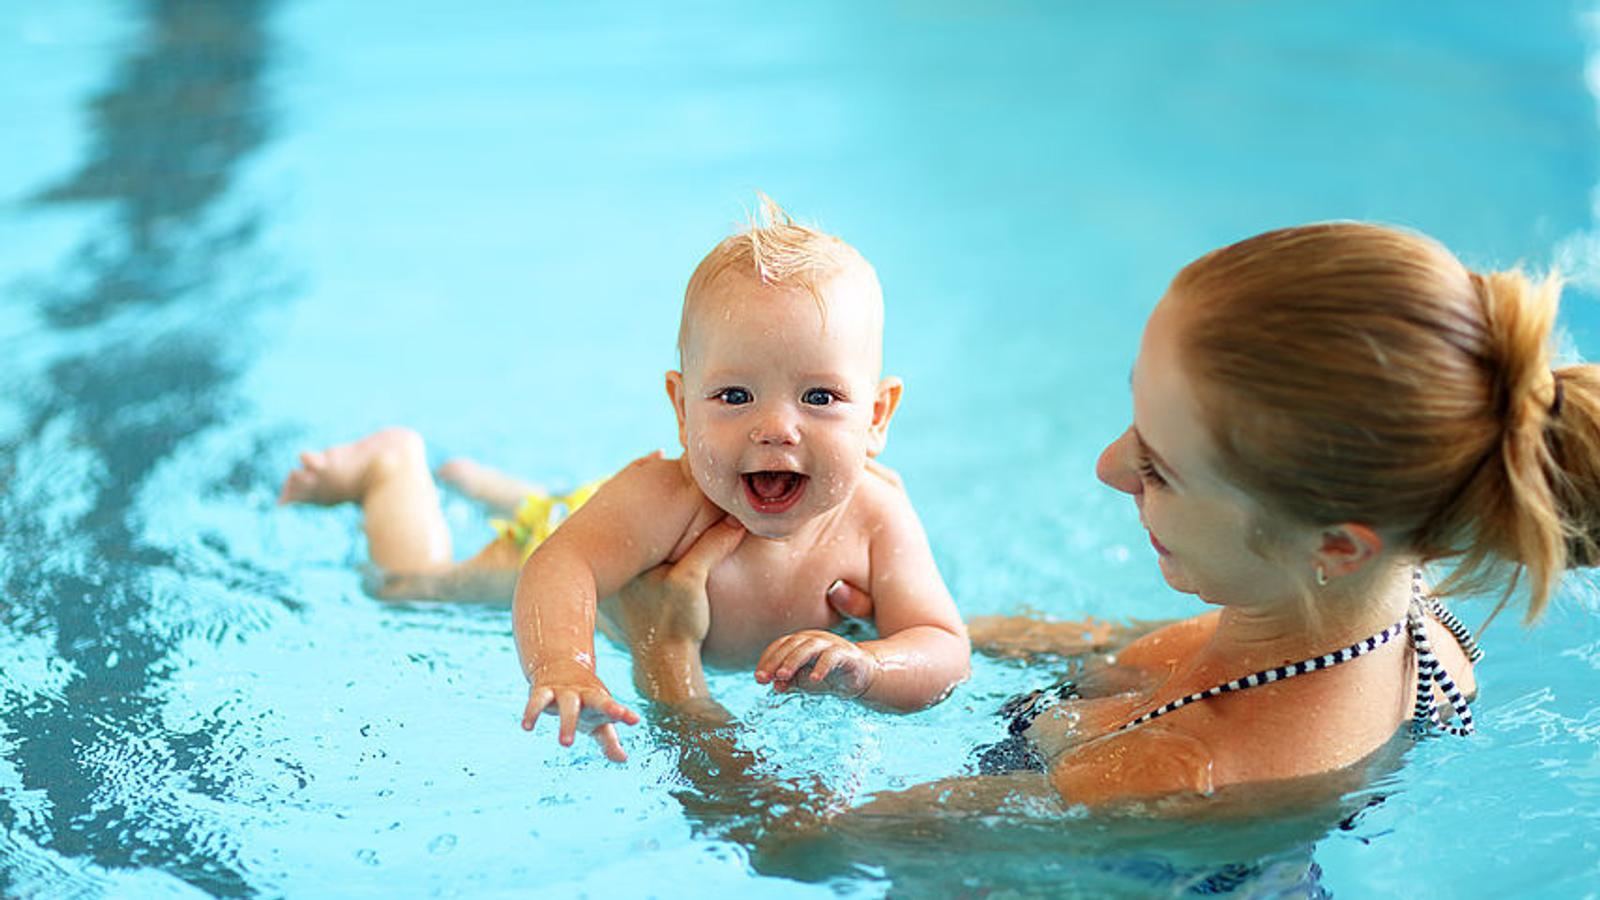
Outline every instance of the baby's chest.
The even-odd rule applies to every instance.
[[[714,570],[707,586],[711,608],[710,630],[702,649],[704,662],[720,668],[750,668],[768,644],[785,634],[808,629],[828,629],[838,624],[842,618],[826,602],[826,589],[839,578],[864,587],[868,584],[867,556],[864,550],[858,554],[843,555],[814,552],[781,557],[736,554]]]

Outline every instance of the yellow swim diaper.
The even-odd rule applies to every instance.
[[[589,500],[607,479],[598,479],[563,495],[554,495],[536,491],[526,495],[512,520],[495,519],[490,522],[500,535],[516,541],[521,548],[522,559],[526,560],[538,546],[554,532],[561,522]]]

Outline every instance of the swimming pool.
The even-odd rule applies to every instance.
[[[563,5],[310,2],[69,1],[0,7],[0,504],[0,894],[33,895],[744,895],[1183,893],[1245,839],[1222,826],[1162,833],[1017,809],[989,820],[852,832],[765,875],[741,844],[697,829],[680,807],[670,745],[647,727],[626,734],[634,760],[620,767],[515,729],[523,697],[503,609],[381,604],[363,594],[356,515],[276,509],[272,498],[295,453],[401,421],[427,434],[437,455],[473,455],[551,483],[580,481],[675,439],[661,387],[687,272],[759,188],[852,241],[877,265],[888,295],[887,366],[909,385],[886,460],[905,475],[952,589],[968,615],[1031,607],[1057,614],[1153,619],[1193,608],[1162,587],[1130,506],[1091,479],[1094,454],[1126,424],[1128,371],[1143,318],[1176,268],[1205,249],[1270,226],[1330,217],[1374,218],[1428,230],[1477,265],[1562,263],[1577,276],[1562,317],[1574,351],[1600,358],[1593,191],[1600,168],[1590,7],[1562,2],[1493,5],[1154,3],[1130,11],[1047,4]],[[1343,828],[1321,829],[1245,878],[1242,894],[1304,892],[1308,859],[1334,895],[1393,895],[1425,873],[1437,895],[1580,895],[1600,881],[1600,635],[1594,595],[1575,581],[1536,630],[1503,621],[1490,632],[1475,739],[1423,741],[1374,789],[1386,798]],[[859,796],[954,773],[994,727],[988,711],[1038,676],[981,660],[972,681],[930,713],[893,719],[813,697],[773,701],[740,676],[717,676],[714,689],[750,722],[776,773],[816,773]],[[461,548],[486,537],[483,515],[455,500],[448,511]],[[626,659],[602,647],[601,672],[622,686]]]

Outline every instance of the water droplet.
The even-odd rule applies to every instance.
[[[454,849],[458,842],[458,838],[453,834],[445,833],[437,836],[428,844],[427,848],[430,853],[437,855],[441,855],[449,853]]]

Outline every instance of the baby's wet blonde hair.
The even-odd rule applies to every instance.
[[[860,253],[840,238],[797,221],[765,193],[757,192],[757,207],[743,230],[723,240],[702,259],[690,278],[686,289],[678,338],[678,352],[683,353],[697,299],[724,274],[741,274],[767,286],[804,289],[814,300],[825,322],[828,303],[825,287],[831,279],[848,270],[859,268],[869,277],[875,295],[880,294],[875,272]],[[881,298],[877,318],[881,328]]]

